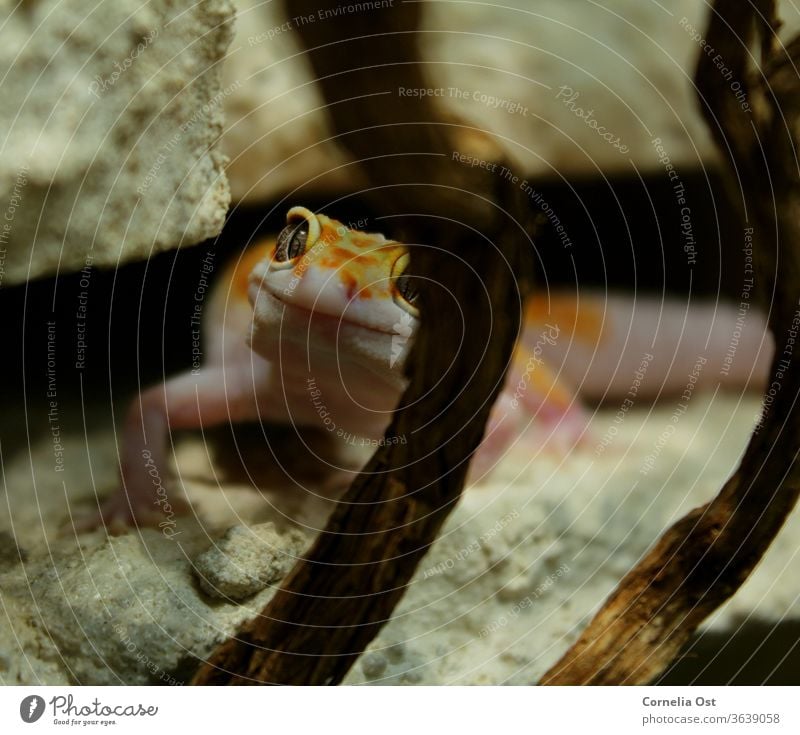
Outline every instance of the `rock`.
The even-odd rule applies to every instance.
[[[223,72],[223,85],[234,89],[224,102],[227,124],[221,146],[230,159],[227,169],[234,201],[262,202],[307,183],[316,191],[351,190],[358,178],[358,172],[348,165],[347,155],[332,141],[332,133],[324,111],[325,103],[299,45],[294,22],[283,16],[281,3],[262,3],[258,0],[237,0],[237,28]]]
[[[400,641],[393,644],[388,647],[385,652],[388,659],[395,663],[402,661],[406,654],[406,647],[404,642]]]
[[[708,10],[705,0],[672,0],[668,11],[658,3],[620,0],[611,7],[588,0],[538,0],[534,12],[528,0],[517,0],[502,7],[440,3],[425,3],[421,51],[435,100],[447,114],[458,114],[471,124],[493,132],[519,166],[514,173],[526,178],[568,175],[631,174],[634,165],[641,172],[658,172],[663,168],[653,141],[660,138],[665,153],[677,167],[697,167],[716,158],[716,152],[700,115],[691,79]],[[298,187],[314,191],[355,190],[362,184],[348,157],[332,138],[321,97],[297,36],[298,21],[283,16],[280,4],[238,0],[241,21],[225,71],[225,83],[243,82],[226,100],[228,124],[222,146],[232,159],[229,172],[234,200],[263,202]],[[800,12],[787,0],[780,2],[785,38],[800,26]]]
[[[225,159],[215,143],[222,130],[223,102],[233,89],[221,86],[220,63],[231,39],[234,10],[230,0],[211,0],[201,3],[156,0],[144,4],[136,0],[106,0],[91,11],[79,0],[40,0],[34,3],[5,5],[0,17],[0,90],[3,99],[0,114],[4,143],[0,157],[0,259],[0,281],[2,285],[92,265],[115,266],[121,261],[148,257],[158,251],[199,242],[220,232],[230,199],[223,168]]]
[[[0,649],[14,651],[22,644],[24,652],[13,658],[7,683],[61,683],[111,685],[126,682],[133,684],[184,684],[198,661],[266,604],[273,591],[269,590],[253,600],[253,606],[211,605],[193,582],[187,558],[197,543],[190,540],[184,545],[152,529],[137,533],[89,542],[79,549],[62,541],[52,547],[52,556],[39,555],[21,570],[0,577],[5,603],[14,616],[5,643],[0,632]]]
[[[418,568],[394,614],[372,642],[363,662],[354,666],[344,681],[353,684],[529,684],[536,681],[572,643],[629,567],[671,523],[713,496],[737,464],[753,423],[758,396],[695,395],[674,436],[693,438],[679,457],[663,452],[645,479],[638,471],[675,409],[671,403],[629,412],[616,452],[595,457],[591,444],[564,457],[530,463],[531,447],[523,441],[502,460],[514,469],[467,490]],[[25,547],[26,560],[0,565],[0,580],[6,624],[0,626],[0,684],[165,684],[186,682],[203,658],[265,608],[276,591],[273,583],[238,605],[209,597],[194,579],[192,562],[208,550],[210,537],[249,575],[267,556],[264,535],[275,549],[280,542],[268,522],[283,523],[288,518],[321,518],[331,511],[331,500],[304,492],[304,512],[292,486],[270,488],[267,503],[251,485],[197,484],[187,488],[199,516],[182,517],[172,538],[152,529],[107,539],[101,531],[70,538],[56,534],[67,515],[66,501],[75,511],[94,499],[93,483],[105,488],[116,480],[117,450],[111,424],[100,423],[108,408],[88,395],[84,408],[94,427],[87,443],[83,422],[63,425],[70,459],[64,472],[52,471],[52,438],[45,432],[31,435],[31,445],[3,456],[6,503],[0,504],[0,529],[13,529],[15,543]],[[800,515],[794,514],[742,589],[705,624],[704,646],[694,651],[698,670],[724,659],[710,683],[724,683],[738,672],[767,634],[771,645],[759,655],[766,673],[741,676],[737,683],[757,683],[776,670],[783,682],[795,675],[798,657],[785,655],[797,638],[800,581],[795,564],[800,546]],[[223,535],[219,509],[230,504],[242,527]],[[601,437],[617,407],[599,409],[591,427]],[[7,410],[4,437],[19,431],[18,413]],[[182,472],[197,471],[196,455],[191,451],[178,466]],[[690,684],[696,672],[671,679],[671,683]],[[238,495],[260,498],[255,502],[237,500]],[[754,648],[741,647],[742,634]],[[321,526],[307,523],[310,533]]]
[[[24,562],[28,556],[25,550],[19,547],[13,535],[9,532],[4,530],[0,530],[0,568],[7,566],[12,566]]]
[[[366,678],[373,679],[378,678],[385,672],[387,665],[387,659],[382,653],[376,652],[368,652],[363,655],[360,662],[361,668]]]
[[[278,534],[272,521],[264,524],[249,527],[237,525],[227,530],[223,538],[195,560],[194,573],[202,589],[210,596],[228,600],[244,600],[283,578],[294,564],[307,543],[305,535],[300,531],[294,529],[285,534]]]

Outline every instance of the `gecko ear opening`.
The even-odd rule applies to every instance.
[[[284,267],[290,267],[313,246],[320,236],[321,228],[316,216],[309,210],[303,207],[293,207],[287,214],[287,224],[279,234],[277,238],[272,262],[273,266]]]

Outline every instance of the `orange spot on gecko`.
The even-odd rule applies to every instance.
[[[322,222],[319,220],[322,226],[318,242],[321,241],[327,244],[332,244],[341,240],[337,230],[343,226],[334,220],[330,220],[326,222]]]
[[[338,246],[334,246],[330,250],[326,259],[327,261],[346,266],[354,254],[344,248]]]
[[[362,248],[367,248],[372,247],[381,240],[373,236],[362,234],[354,234],[350,234],[349,240],[355,247]]]
[[[523,375],[525,381],[530,383],[532,389],[530,393],[524,393],[522,397],[524,402],[526,395],[530,396],[529,400],[533,401],[535,396],[542,396],[546,398],[547,403],[565,409],[573,402],[574,394],[543,361],[519,342],[513,355],[510,373],[514,385]]]
[[[382,262],[382,259],[377,258],[370,255],[362,255],[357,257],[355,263],[358,267],[365,268],[369,268],[377,266]]]
[[[558,326],[564,332],[564,336],[573,335],[577,339],[590,344],[595,344],[601,341],[603,336],[603,309],[585,299],[579,303],[576,297],[566,295],[548,296],[534,295],[527,300],[525,311],[525,323],[543,324],[548,322]]]
[[[358,292],[358,281],[353,274],[346,270],[341,270],[339,274],[340,280],[342,282],[346,289],[348,299],[352,300]]]

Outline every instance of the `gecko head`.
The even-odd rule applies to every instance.
[[[409,260],[408,248],[379,234],[362,232],[321,214],[315,214],[304,207],[293,207],[287,214],[286,224],[263,259],[254,268],[249,278],[248,295],[255,310],[251,345],[255,351],[270,359],[278,359],[280,350],[290,345],[313,354],[327,354],[340,365],[355,364],[396,384],[402,382],[401,369],[418,324],[417,294],[412,277],[405,273]]]

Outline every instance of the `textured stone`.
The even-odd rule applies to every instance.
[[[386,657],[382,654],[374,651],[365,654],[360,661],[361,668],[365,676],[370,679],[376,678],[382,675],[386,669],[388,663]]]
[[[693,34],[702,34],[708,7],[704,0],[674,0],[669,4],[624,0],[604,4],[585,0],[540,0],[533,6],[529,0],[511,0],[502,6],[449,3],[425,3],[421,48],[437,105],[494,134],[518,165],[515,174],[528,178],[660,171],[662,165],[652,142],[658,137],[670,160],[678,167],[699,167],[715,160],[717,155],[699,112],[691,77],[701,46]],[[358,189],[362,182],[328,129],[324,105],[298,39],[298,20],[284,17],[280,4],[238,0],[241,20],[225,70],[226,83],[243,82],[226,101],[228,122],[222,145],[232,160],[229,172],[234,200],[265,201],[299,187],[319,191]],[[786,0],[780,3],[785,22],[785,38],[800,28],[800,11]]]
[[[195,562],[194,572],[202,589],[212,597],[239,601],[251,596],[283,578],[295,563],[299,554],[308,543],[304,533],[293,529],[284,534],[278,533],[272,522],[249,527],[237,525],[227,530],[223,538],[198,557]]]
[[[79,550],[63,542],[54,545],[52,557],[39,556],[22,570],[0,576],[4,600],[10,625],[1,626],[0,645],[10,655],[6,673],[0,672],[2,683],[181,684],[191,674],[198,656],[204,656],[248,619],[256,614],[275,591],[271,589],[252,599],[252,605],[212,605],[193,582],[187,555],[196,551],[199,538],[182,542],[168,539],[158,531],[147,531],[122,537],[87,539]]]
[[[220,84],[220,66],[232,35],[233,6],[230,0],[210,0],[204,3],[125,0],[105,0],[92,10],[79,0],[42,0],[30,3],[5,5],[0,13],[0,131],[0,242],[3,264],[0,285],[84,267],[87,261],[103,267],[205,239],[220,232],[230,196],[223,170],[224,158],[215,143],[222,130],[223,101],[231,91]]]
[[[672,415],[674,405],[630,411],[611,445],[597,458],[593,444],[564,456],[538,445],[533,458],[529,441],[520,441],[489,481],[467,491],[417,571],[395,613],[348,675],[348,683],[420,684],[532,683],[561,655],[632,563],[680,516],[711,497],[734,468],[755,419],[758,398],[719,394],[693,398],[674,435],[646,477],[638,472]],[[0,566],[0,684],[167,684],[185,681],[197,662],[246,621],[258,614],[274,593],[274,583],[238,604],[208,597],[197,582],[192,563],[208,550],[211,539],[250,574],[263,559],[280,543],[271,524],[293,519],[312,535],[331,502],[286,480],[256,491],[251,484],[190,482],[191,476],[218,476],[197,459],[209,455],[200,437],[188,438],[178,452],[177,467],[198,515],[179,518],[170,538],[153,529],[109,539],[100,531],[75,537],[57,535],[69,507],[74,515],[95,504],[94,489],[109,491],[115,484],[116,448],[113,433],[96,424],[87,442],[80,422],[66,429],[70,461],[65,472],[53,472],[50,436],[33,436],[30,450],[4,455],[5,502],[0,504],[0,541],[6,552]],[[742,666],[750,653],[724,642],[738,631],[772,631],[777,652],[760,654],[770,666],[790,670],[797,658],[783,659],[796,639],[796,629],[786,624],[800,615],[796,561],[800,543],[800,515],[794,514],[744,588],[705,625],[709,642],[698,667],[717,656],[729,664],[715,682],[722,683]],[[596,413],[591,428],[598,441],[615,418],[615,407]],[[105,407],[86,404],[87,415],[105,414]],[[4,419],[17,427],[13,412]],[[79,454],[89,443],[92,455]],[[24,547],[24,562],[15,548]]]

